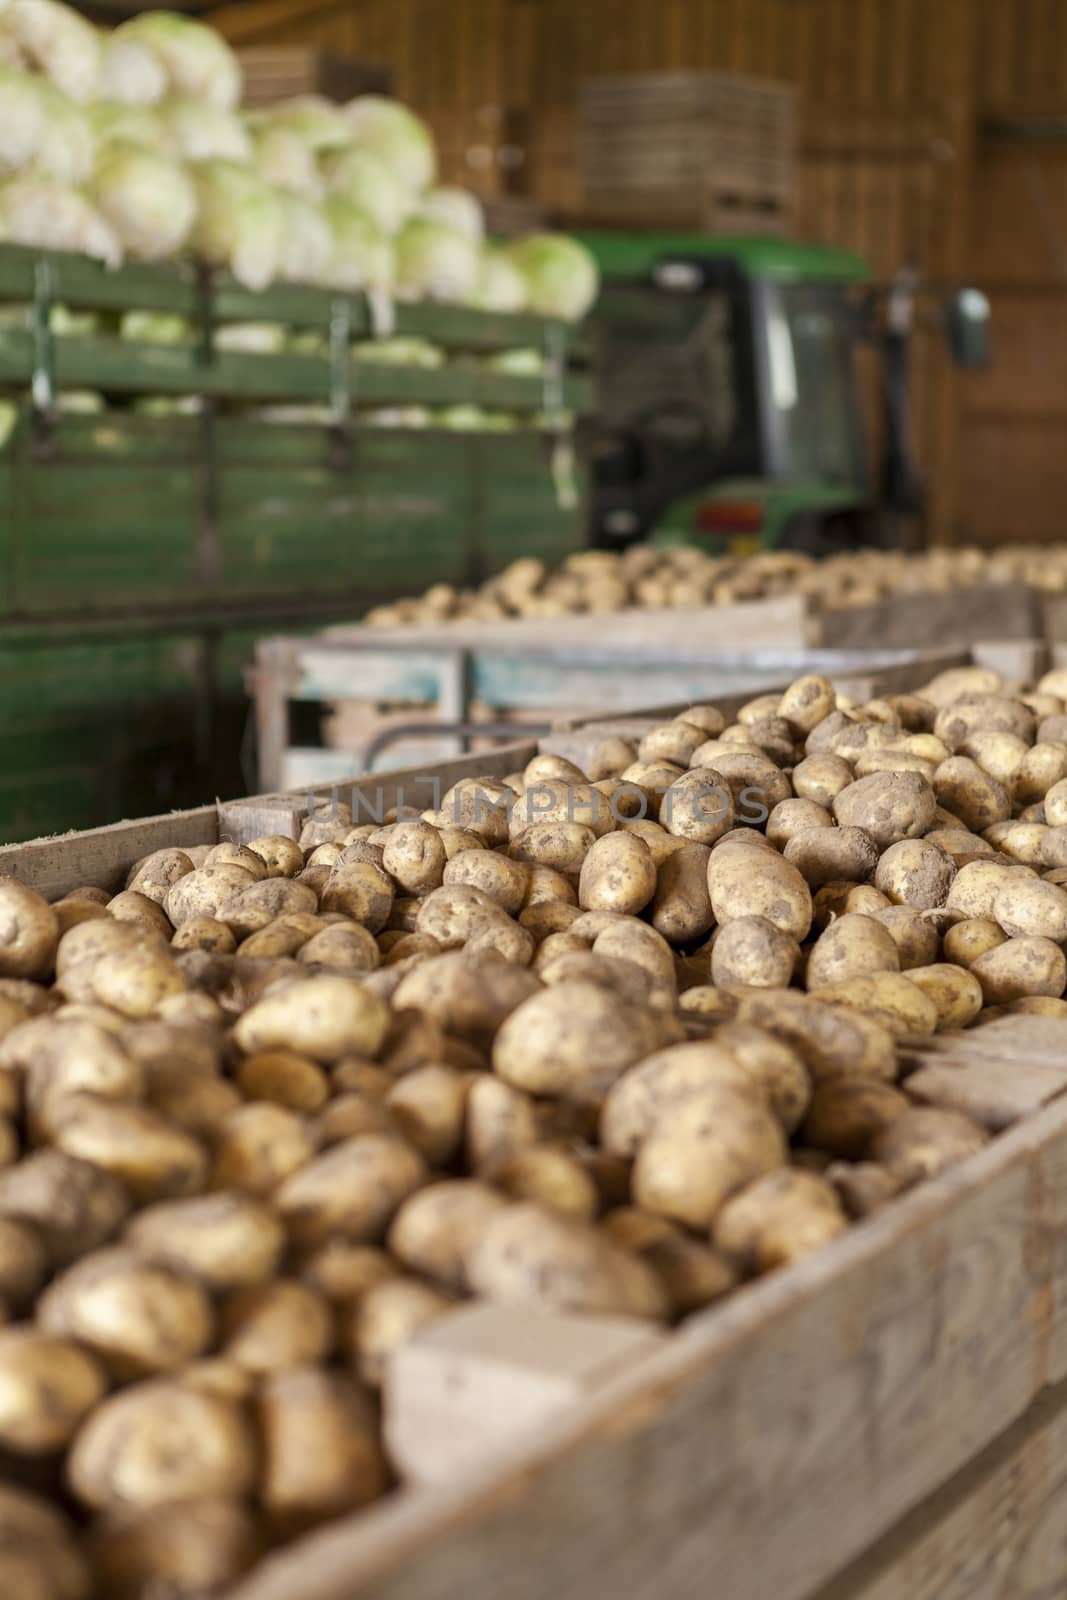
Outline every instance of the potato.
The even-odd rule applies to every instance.
[[[934,725],[934,733],[953,749],[958,750],[970,739],[976,736],[1002,732],[1015,735],[1025,747],[1033,743],[1036,730],[1036,719],[1032,711],[1021,702],[1002,695],[975,695],[955,702],[940,709]]]
[[[238,1020],[233,1032],[236,1045],[248,1054],[288,1048],[319,1062],[328,1064],[355,1049],[373,1056],[383,1043],[388,1023],[388,1013],[382,1001],[358,984],[340,976],[318,975],[280,987],[253,1004]]]
[[[435,1183],[408,1198],[401,1206],[388,1233],[388,1251],[409,1270],[456,1294],[470,1293],[472,1285],[467,1272],[471,1253],[495,1216],[506,1210],[508,1203],[500,1193],[483,1183],[471,1180],[449,1180]]]
[[[1011,731],[977,728],[955,745],[956,752],[975,761],[986,773],[1011,791],[1015,774],[1029,751],[1029,743]]]
[[[800,957],[800,949],[796,941],[762,916],[741,916],[719,928],[711,950],[710,974],[713,985],[724,988],[743,987],[775,988],[788,986]]]
[[[258,1419],[263,1451],[263,1470],[259,1498],[273,1526],[289,1532],[361,1507],[384,1493],[389,1478],[378,1440],[373,1407],[361,1387],[341,1374],[307,1368],[276,1373],[267,1378],[260,1393]]]
[[[36,1305],[41,1328],[60,1337],[75,1339],[90,1348],[117,1379],[126,1380],[181,1366],[206,1350],[214,1334],[214,1311],[204,1289],[185,1275],[157,1263],[140,1259],[132,1249],[120,1247],[94,1253],[68,1269],[47,1288]]]
[[[710,704],[698,704],[688,707],[681,715],[685,722],[703,729],[707,738],[717,737],[725,727],[725,719],[718,707]]]
[[[215,1140],[213,1183],[216,1188],[233,1189],[260,1196],[271,1194],[287,1178],[310,1160],[314,1152],[314,1143],[305,1121],[293,1112],[273,1103],[255,1102],[243,1106],[229,1113],[219,1125]]]
[[[814,1081],[843,1074],[856,1074],[892,1080],[896,1075],[896,1053],[892,1033],[881,1023],[857,1011],[824,1005],[821,1000],[786,989],[774,991],[750,991],[742,997],[737,1009],[737,1022],[758,1026],[792,1046],[804,1061]]]
[[[29,978],[39,982],[50,976],[59,942],[59,918],[46,900],[15,878],[0,878],[0,978]]]
[[[646,817],[624,818],[619,824],[619,831],[638,837],[648,846],[657,872],[668,859],[685,847],[686,841],[668,832],[661,824]]]
[[[1038,868],[1045,865],[1043,846],[1044,839],[1050,830],[1042,823],[1019,820],[996,824],[986,831],[986,837],[995,847],[1000,854],[1020,863]]]
[[[778,705],[777,715],[789,722],[799,735],[807,735],[826,717],[834,711],[836,704],[835,690],[831,682],[824,676],[812,674],[796,679],[782,695]]]
[[[946,707],[965,696],[971,697],[993,695],[1002,687],[1003,679],[994,669],[977,666],[970,666],[947,669],[938,674],[921,692],[923,698],[931,702],[938,708]]]
[[[658,813],[660,823],[669,834],[678,838],[710,846],[731,829],[735,822],[735,798],[728,779],[710,766],[693,767],[674,780],[663,792]]]
[[[223,1302],[221,1313],[221,1350],[225,1360],[255,1376],[318,1364],[328,1358],[333,1342],[333,1324],[327,1301],[309,1284],[293,1279],[275,1278],[268,1282],[250,1283],[233,1290]]]
[[[349,863],[339,863],[332,868],[320,896],[320,909],[324,912],[339,912],[368,929],[372,934],[380,932],[388,922],[394,899],[394,887],[387,873],[370,862],[360,861]]]
[[[637,759],[647,763],[666,761],[685,767],[696,749],[708,740],[706,731],[681,716],[652,730],[641,739],[637,748]]]
[[[185,1132],[168,1124],[161,1116],[146,1106],[120,1103],[96,1094],[75,1093],[63,1096],[50,1108],[50,1138],[55,1147],[68,1155],[87,1160],[118,1178],[139,1202],[196,1193],[203,1185],[208,1167],[203,1146]]]
[[[967,968],[944,961],[933,965],[911,969],[907,975],[910,981],[916,984],[933,1000],[938,1012],[938,1030],[965,1028],[978,1016],[983,1004],[983,993],[980,983]]]
[[[304,868],[303,852],[295,840],[285,835],[276,834],[257,837],[246,848],[261,859],[265,866],[269,877],[281,877],[292,878]]]
[[[995,822],[1007,819],[1011,814],[1011,799],[1007,789],[984,771],[972,760],[963,756],[954,756],[937,767],[933,784],[938,803],[962,820],[967,828],[978,834]]]
[[[465,951],[454,951],[422,962],[403,977],[394,994],[393,1005],[398,1012],[410,1008],[435,1018],[448,1032],[488,1047],[506,1018],[520,1005],[542,989],[534,973],[495,961],[479,960],[467,955]]]
[[[1008,937],[992,918],[968,918],[957,922],[945,932],[943,940],[943,954],[945,960],[968,969],[979,956],[1005,942]]]
[[[257,881],[252,872],[237,864],[221,862],[214,865],[206,865],[178,877],[167,891],[163,904],[166,915],[176,929],[194,917],[209,917],[221,920],[218,915],[221,908],[242,890]]]
[[[152,1205],[136,1215],[125,1230],[125,1243],[142,1258],[191,1275],[212,1291],[225,1290],[259,1282],[275,1274],[286,1242],[283,1230],[274,1213],[242,1192],[226,1192]]]
[[[758,871],[754,871],[744,848],[720,852],[712,851],[707,868],[709,895],[716,920],[722,924],[744,917],[761,916],[796,941],[805,939],[811,925],[812,903],[810,891],[798,869],[783,858],[772,856],[761,857]]]
[[[891,846],[881,857],[875,872],[875,884],[893,903],[908,905],[917,910],[930,910],[944,905],[957,870],[953,859],[944,851],[922,839],[908,839]]]
[[[466,1075],[444,1065],[428,1064],[407,1073],[386,1096],[385,1107],[396,1126],[432,1167],[447,1165],[460,1147],[464,1133],[465,1111],[469,1080]]]
[[[873,1135],[890,1121],[908,1111],[909,1103],[905,1096],[885,1081],[868,1076],[844,1075],[822,1079],[816,1083],[808,1111],[799,1134],[806,1145],[842,1158],[860,1160],[865,1155]]]
[[[559,900],[546,899],[537,901],[521,910],[518,915],[519,925],[531,936],[538,947],[553,934],[565,932],[581,913],[578,906]]]
[[[961,1113],[931,1108],[912,1108],[878,1131],[871,1142],[871,1157],[883,1165],[904,1186],[933,1177],[982,1148],[988,1141],[988,1135],[980,1125]]]
[[[493,1043],[493,1069],[510,1085],[537,1095],[554,1094],[579,1101],[598,1101],[626,1068],[656,1047],[659,1037],[657,1020],[648,1009],[628,1004],[597,985],[588,983],[562,983],[526,999],[502,1024]]]
[[[91,1588],[91,1577],[86,1563],[75,1541],[74,1531],[64,1515],[47,1501],[7,1483],[0,1486],[0,1592],[14,1600],[88,1600]]]
[[[394,1277],[370,1287],[351,1311],[349,1341],[358,1374],[369,1386],[378,1387],[384,1381],[390,1356],[423,1327],[436,1320],[452,1308],[454,1302],[441,1292],[414,1277]]]
[[[1061,997],[1067,984],[1067,962],[1059,946],[1045,937],[1008,938],[999,946],[989,949],[972,961],[970,969],[981,985],[987,1005],[1007,1004],[1028,996]]]
[[[576,882],[586,855],[598,836],[590,828],[576,822],[536,822],[514,836],[509,847],[509,853],[517,861],[550,868],[567,876]]]
[[[335,1234],[369,1244],[380,1238],[400,1203],[428,1178],[428,1170],[420,1154],[402,1137],[384,1134],[366,1134],[342,1141],[306,1163],[281,1183],[273,1200],[292,1237],[305,1245]]]
[[[725,1203],[712,1226],[712,1242],[727,1260],[746,1273],[764,1273],[792,1263],[845,1231],[849,1223],[832,1184],[816,1173],[783,1168],[758,1178]]]
[[[861,778],[839,793],[832,802],[833,817],[842,826],[861,827],[871,836],[880,852],[903,840],[920,836],[933,826],[936,801],[931,785],[919,774],[911,772],[885,772]]]
[[[697,1230],[708,1227],[727,1197],[742,1185],[786,1163],[787,1147],[783,1133],[765,1100],[725,1084],[681,1104],[673,1117],[642,1142],[634,1163],[632,1187],[634,1201],[640,1206]]]
[[[137,1383],[106,1398],[90,1415],[74,1441],[68,1460],[68,1480],[78,1501],[95,1510],[168,1507],[180,1501],[214,1496],[242,1498],[253,1489],[257,1475],[257,1454],[254,1436],[242,1409],[232,1401],[173,1380],[156,1380]]]
[[[0,1059],[6,1067],[24,1068],[24,1095],[29,1124],[34,1137],[43,1137],[49,1126],[49,1104],[59,1104],[63,1096],[84,1090],[119,1100],[136,1100],[144,1097],[145,1077],[141,1065],[125,1050],[117,1037],[94,1023],[69,1020],[60,1015],[34,1018],[9,1032],[0,1048]]]
[[[511,1304],[536,1304],[562,1311],[663,1318],[669,1310],[665,1291],[647,1264],[619,1249],[594,1225],[554,1214],[543,1207],[527,1203],[509,1205],[490,1220],[473,1247],[469,1265],[470,1281],[477,1295]]]
[[[829,808],[837,795],[854,782],[854,774],[848,762],[842,756],[828,753],[809,755],[795,766],[792,773],[792,783],[796,796],[824,808]]]
[[[958,920],[992,919],[994,907],[1000,891],[1006,886],[1019,882],[1025,876],[1022,869],[1001,859],[986,861],[974,861],[961,868],[954,879],[945,902],[945,909]]]
[[[117,1232],[132,1206],[128,1193],[109,1171],[56,1150],[43,1150],[25,1157],[13,1167],[0,1171],[0,1216],[31,1226],[54,1265],[61,1266],[100,1247]]]
[[[587,763],[587,775],[590,780],[595,782],[605,777],[617,775],[637,759],[637,747],[632,741],[616,736],[612,736],[601,741],[595,748]]]
[[[578,894],[580,907],[584,910],[614,911],[624,915],[635,915],[649,903],[656,889],[657,874],[651,853],[646,843],[634,834],[614,832],[595,841],[582,863]]]
[[[406,894],[418,896],[440,886],[448,859],[445,845],[438,830],[427,823],[420,821],[410,821],[399,824],[385,845],[382,861],[385,870]]]
[[[809,952],[806,973],[806,988],[816,990],[873,972],[898,972],[900,967],[898,948],[890,932],[876,918],[848,912],[836,920],[821,934]],[[779,987],[788,984],[787,977]]]
[[[381,1248],[357,1244],[341,1238],[334,1237],[319,1245],[315,1245],[299,1259],[298,1268],[301,1280],[332,1303],[348,1304],[357,1300],[374,1285],[401,1274],[401,1267]]]
[[[694,1101],[713,1100],[722,1085],[742,1093],[751,1090],[753,1097],[770,1105],[770,1096],[765,1086],[743,1061],[713,1040],[684,1043],[654,1053],[627,1072],[615,1083],[604,1103],[600,1117],[600,1143],[606,1151],[632,1160],[645,1141],[659,1131],[669,1131],[682,1106]]]
[[[344,923],[326,927],[311,937],[300,947],[297,958],[301,963],[357,979],[377,968],[381,963],[381,956],[373,935],[359,924]]]
[[[235,1501],[218,1498],[197,1500],[131,1512],[121,1512],[99,1519],[93,1526],[90,1545],[93,1568],[100,1591],[111,1600],[150,1600],[154,1594],[164,1593],[173,1600],[184,1600],[228,1587],[250,1568],[260,1552],[260,1540],[250,1514]]]
[[[893,905],[872,910],[870,915],[885,927],[896,944],[900,970],[907,972],[914,967],[929,965],[937,959],[940,940],[936,921],[924,913],[905,905]]]
[[[599,1211],[600,1203],[596,1185],[575,1154],[563,1145],[542,1144],[519,1152],[494,1172],[494,1182],[514,1200],[533,1202],[561,1215],[593,1220]]]
[[[170,888],[174,883],[194,870],[193,862],[187,853],[181,849],[165,848],[154,852],[137,863],[127,876],[125,889],[135,891],[162,907]]]
[[[716,776],[709,780],[713,788],[724,783],[733,796],[736,821],[751,825],[762,824],[777,804],[791,796],[792,791],[788,777],[764,753],[724,747],[713,757],[697,752],[692,764],[693,770],[711,769]],[[718,801],[716,795],[709,794],[708,805],[710,814],[713,818]]]
[[[785,845],[784,859],[796,868],[810,888],[815,889],[831,883],[844,882],[861,885],[870,877],[878,862],[878,848],[869,833],[861,827],[843,826],[828,828],[819,827],[802,830],[791,837]]]
[[[937,1010],[932,1001],[904,974],[892,971],[880,971],[861,975],[821,987],[815,997],[826,1005],[842,1005],[874,1017],[899,1038],[931,1036],[937,1029]]]
[[[473,1078],[466,1100],[466,1140],[468,1165],[475,1174],[491,1176],[521,1151],[539,1142],[540,1133],[533,1100],[493,1074]]]
[[[514,792],[493,779],[462,779],[442,796],[439,826],[458,828],[475,832],[481,836],[489,847],[506,843],[509,835],[509,810],[515,798]]]
[[[49,1271],[49,1262],[41,1237],[31,1224],[0,1214],[0,1300],[16,1311],[27,1305],[35,1296]]]
[[[707,868],[710,853],[707,846],[693,842],[686,842],[663,859],[656,872],[656,884],[651,907],[652,926],[671,944],[688,944],[708,933],[715,922],[708,891]]]
[[[245,1058],[237,1068],[236,1080],[245,1099],[272,1102],[300,1112],[312,1113],[320,1109],[329,1097],[331,1087],[324,1071],[308,1058],[290,1051],[277,1050],[261,1052]]]
[[[35,1456],[60,1450],[68,1444],[84,1416],[104,1397],[108,1379],[95,1359],[75,1343],[28,1325],[0,1330],[0,1447],[15,1454]]]
[[[172,945],[176,950],[197,949],[223,954],[232,954],[236,948],[236,940],[231,928],[214,918],[197,916],[189,919],[174,934]]]
[[[779,850],[783,850],[791,837],[795,834],[818,828],[832,828],[833,820],[828,809],[810,800],[799,798],[782,800],[771,812],[767,822],[766,836]]]
[[[1058,944],[1067,941],[1067,891],[1054,884],[1037,879],[1021,877],[1007,883],[994,895],[993,918],[1010,938],[1036,937],[1049,939]]]
[[[146,1017],[154,1013],[164,998],[182,993],[187,987],[181,971],[166,949],[147,944],[139,949],[114,952],[100,957],[93,965],[90,981],[92,996],[97,1002],[110,1007],[132,1018]]]
[[[530,827],[555,823],[589,828],[598,837],[609,831],[614,824],[606,798],[581,776],[571,775],[565,778],[538,778],[528,781],[522,797],[514,797],[510,825],[510,835],[513,840]]]

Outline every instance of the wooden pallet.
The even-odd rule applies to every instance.
[[[528,1600],[590,1600],[694,1600],[711,1592],[728,1600],[1050,1600],[1063,1594],[1067,1486],[1061,1465],[1067,1445],[1067,1127],[1065,1024],[1019,1017],[970,1034],[935,1039],[911,1054],[916,1073],[951,1075],[950,1091],[1002,1134],[977,1156],[901,1199],[795,1267],[756,1282],[667,1336],[600,1322],[466,1308],[419,1337],[387,1381],[386,1419],[409,1419],[405,1442],[418,1481],[365,1512],[324,1529],[268,1559],[224,1600]],[[54,897],[87,882],[118,888],[135,859],[164,844],[247,840],[265,831],[299,832],[308,796],[267,795],[0,850],[0,869]],[[340,798],[392,805],[468,774],[500,774],[522,765],[538,748],[530,742],[415,773],[384,774],[344,788]],[[442,1475],[441,1453],[466,1437],[477,1441],[476,1457]],[[990,1069],[1009,1090],[989,1098]],[[409,1428],[416,1401],[426,1426]]]

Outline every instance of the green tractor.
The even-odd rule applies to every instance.
[[[918,273],[905,267],[885,290],[873,286],[864,260],[844,250],[773,239],[591,232],[581,237],[598,259],[604,285],[593,319],[599,390],[595,422],[586,440],[592,478],[592,542],[612,548],[647,538],[742,554],[768,548],[789,548],[817,555],[863,546],[900,547],[923,511],[923,485],[909,446],[909,354],[919,286]],[[962,366],[988,363],[988,303],[978,291],[964,288],[938,307],[954,358]],[[872,481],[856,368],[858,347],[874,342],[883,360],[884,454],[878,482]]]

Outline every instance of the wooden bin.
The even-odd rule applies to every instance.
[[[1048,1600],[1063,1594],[1067,1419],[1067,1099],[1032,1092],[1035,1066],[1067,1085],[1062,1022],[1014,1017],[953,1042],[943,1037],[917,1053],[949,1061],[957,1077],[992,1067],[1010,1099],[998,1121],[1029,1113],[981,1153],[903,1198],[792,1268],[758,1281],[665,1336],[633,1341],[592,1383],[572,1376],[570,1400],[539,1422],[500,1431],[482,1459],[440,1482],[414,1485],[267,1558],[226,1600],[546,1600],[649,1600],[690,1600],[709,1594],[733,1600]],[[119,888],[131,864],[153,848],[298,832],[307,806],[300,796],[273,794],[0,850],[0,868],[53,898],[82,883]],[[523,765],[538,747],[528,742],[414,774],[396,773],[341,787],[341,798],[374,793],[379,804],[413,800],[466,774],[500,774]],[[543,1370],[544,1354],[519,1317],[501,1388],[501,1348],[489,1352],[496,1420]],[[482,1427],[477,1338],[465,1350],[459,1312],[446,1362],[469,1379],[467,1414],[471,1429]],[[554,1338],[565,1354],[569,1320],[562,1319]],[[588,1319],[582,1339],[595,1338],[598,1319]]]
[[[363,93],[390,93],[391,73],[387,68],[354,60],[329,50],[293,45],[273,46],[249,46],[237,52],[244,79],[243,104],[249,107],[260,107],[302,95],[315,94],[337,102],[345,102]]]
[[[785,84],[722,73],[658,73],[586,79],[580,87],[578,149],[585,217],[606,224],[633,222],[725,232],[785,233],[790,225],[795,184],[795,91]]]

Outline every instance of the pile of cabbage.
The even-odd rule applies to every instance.
[[[366,94],[343,106],[311,95],[258,110],[241,110],[241,73],[235,54],[217,32],[185,15],[144,12],[110,31],[101,31],[60,0],[0,0],[0,239],[43,248],[80,251],[114,266],[124,259],[155,261],[189,255],[226,269],[244,286],[259,291],[276,282],[300,282],[364,292],[380,301],[435,299],[493,310],[579,319],[597,295],[596,265],[582,245],[562,235],[536,234],[499,248],[487,242],[480,202],[462,189],[435,186],[436,160],[431,132],[411,111],[390,98]]]

